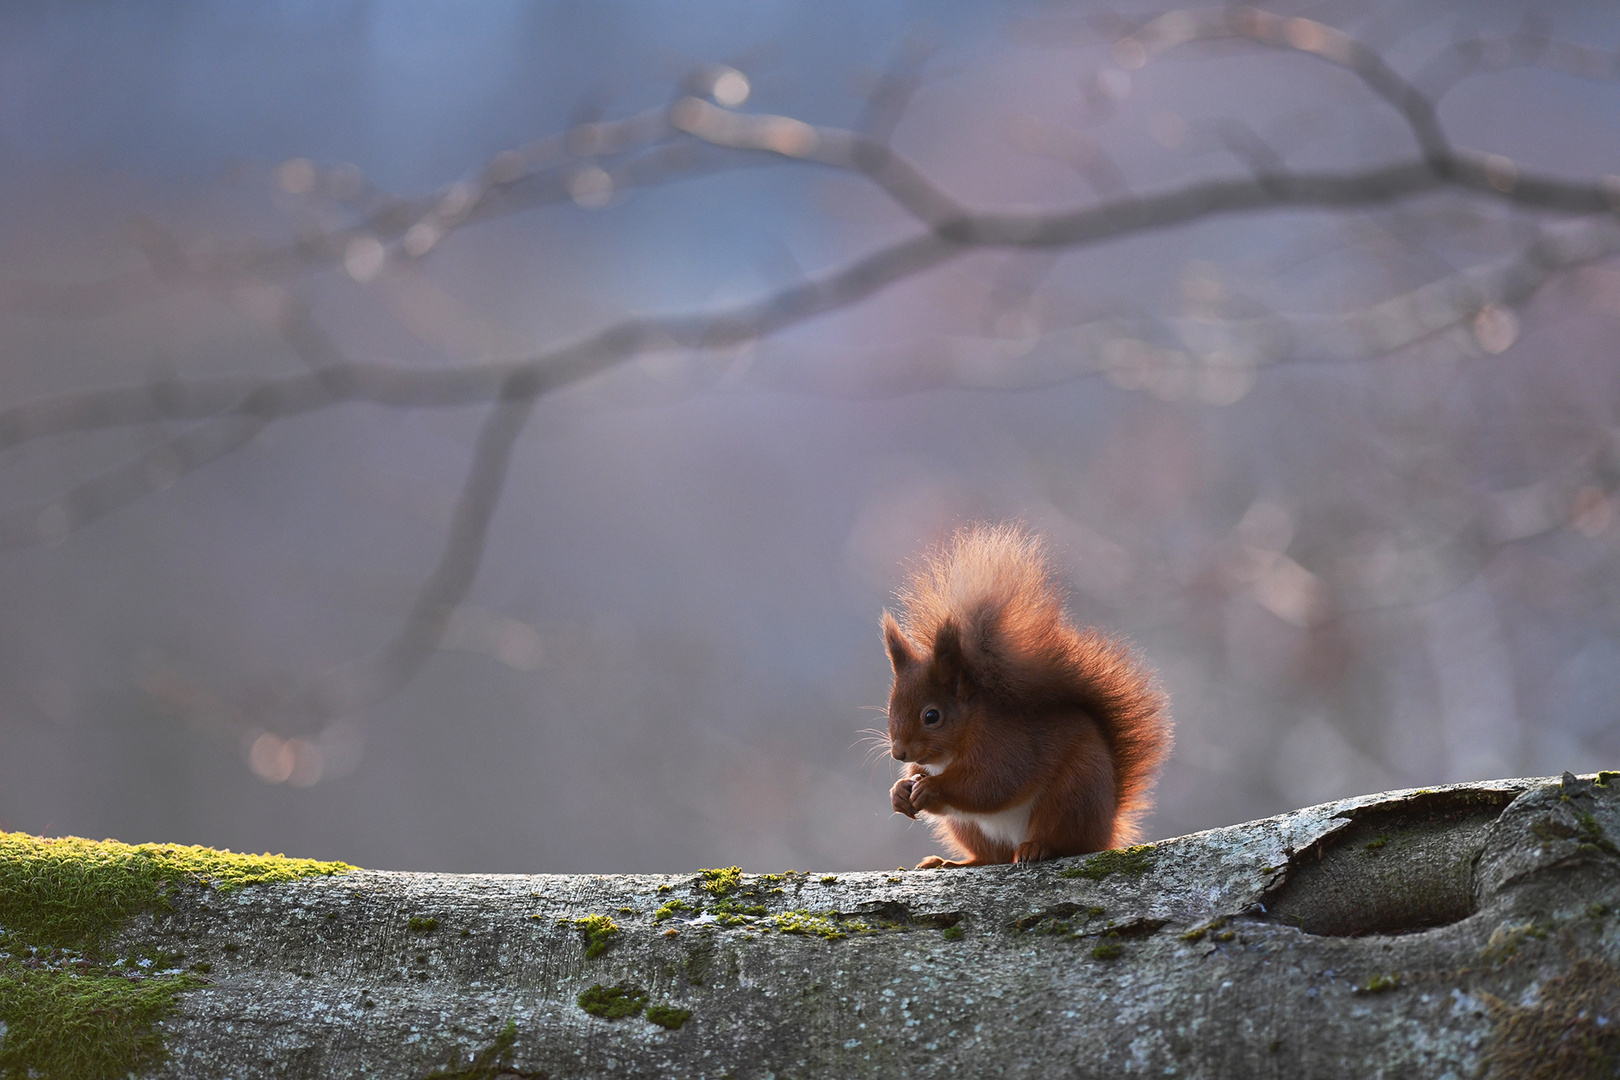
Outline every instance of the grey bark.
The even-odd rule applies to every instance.
[[[672,900],[714,909],[697,876],[448,875],[367,871],[217,894],[200,885],[179,897],[171,916],[144,918],[125,932],[211,965],[210,985],[183,995],[179,1012],[162,1024],[172,1057],[160,1075],[178,1078],[510,1076],[581,1077],[1005,1076],[1360,1077],[1614,1075],[1620,1034],[1620,856],[1620,776],[1602,780],[1513,780],[1366,796],[1165,841],[1144,852],[1013,867],[744,879],[732,903],[770,911],[834,911],[846,938],[782,933],[768,916],[730,926],[687,912],[655,922],[655,911]],[[583,1010],[577,996],[593,985],[631,987],[692,1013],[677,1031],[636,1018],[605,1020]],[[574,918],[608,914],[621,928],[595,958]],[[503,1054],[497,1040],[510,1019],[516,1030]]]

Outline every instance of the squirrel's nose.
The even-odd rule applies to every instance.
[[[898,742],[891,742],[891,756],[897,760],[904,762],[910,760],[909,755],[902,744]]]

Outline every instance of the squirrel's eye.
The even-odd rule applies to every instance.
[[[929,707],[924,710],[922,714],[923,723],[927,726],[934,726],[940,723],[942,718],[939,710],[933,707]]]

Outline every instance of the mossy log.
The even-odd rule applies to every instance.
[[[171,875],[99,940],[45,942],[30,921],[49,908],[48,884],[0,869],[0,908],[7,920],[0,964],[0,1076],[36,1074],[231,1078],[764,1077],[946,1076],[1433,1077],[1615,1076],[1620,1060],[1620,872],[1620,773],[1503,781],[1364,796],[1124,851],[1028,866],[906,872],[752,875],[729,869],[670,876],[492,876],[374,872],[316,864],[253,884],[200,871]],[[117,1014],[101,1026],[129,1050],[106,1051],[95,1031],[63,1034],[41,1010],[48,991],[104,978],[173,990],[166,1010]],[[105,891],[81,888],[70,903],[106,904]]]

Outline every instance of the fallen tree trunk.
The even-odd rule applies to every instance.
[[[1251,1077],[1613,1076],[1620,1061],[1620,852],[1620,773],[1594,779],[1513,780],[1366,796],[1124,851],[1029,866],[885,873],[749,875],[727,870],[680,876],[484,876],[351,871],[221,891],[217,884],[179,882],[95,950],[19,952],[30,928],[9,924],[12,957],[27,956],[35,981],[112,956],[146,958],[176,984],[171,1012],[155,1024],[165,1047],[124,1061],[162,1078],[692,1077],[1017,1075]],[[0,992],[0,1074],[22,1072],[50,1027]]]

